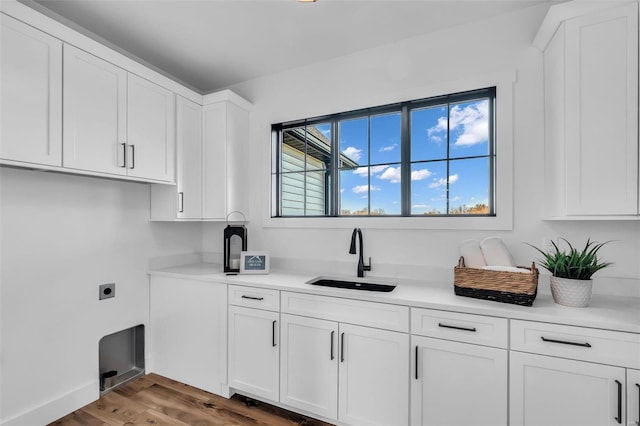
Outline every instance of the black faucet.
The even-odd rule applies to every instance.
[[[369,265],[365,265],[363,259],[363,237],[362,232],[360,228],[355,228],[352,233],[351,242],[349,253],[352,254],[356,254],[356,235],[359,236],[359,257],[357,269],[357,277],[364,277],[364,271],[371,271],[371,258],[369,258]]]

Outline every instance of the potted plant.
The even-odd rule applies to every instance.
[[[612,264],[613,263],[600,261],[597,256],[598,251],[609,242],[597,243],[588,239],[585,246],[581,251],[573,247],[567,240],[563,238],[568,246],[568,250],[561,250],[555,242],[551,241],[553,248],[546,252],[532,245],[531,246],[543,255],[543,259],[539,260],[539,264],[553,274],[550,279],[552,296],[555,302],[562,305],[574,307],[586,307],[590,300],[592,292],[592,274]]]

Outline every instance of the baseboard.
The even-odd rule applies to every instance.
[[[3,426],[24,426],[43,425],[48,424],[98,399],[99,397],[99,381],[93,381],[85,385],[37,407],[7,419],[3,419],[0,423]]]

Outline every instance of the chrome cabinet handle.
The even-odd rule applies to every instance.
[[[126,143],[122,143],[119,145],[121,145],[123,153],[123,164],[119,167],[123,168],[126,168],[127,162],[127,154]]]
[[[441,323],[438,323],[438,326],[442,328],[454,329],[459,330],[472,332],[476,332],[477,331],[475,327],[469,327],[471,328],[464,327],[454,326]]]
[[[541,340],[545,342],[555,343],[562,344],[577,346],[591,348],[592,346],[587,342],[584,343],[567,341],[552,339],[546,338],[543,336],[541,336]]]
[[[179,200],[179,207],[178,211],[179,213],[183,213],[184,211],[184,194],[183,192],[179,192],[178,194]]]
[[[131,164],[130,169],[134,169],[135,167],[135,145],[129,145],[131,149]]]
[[[344,361],[344,338],[345,332],[341,333],[341,347],[340,362],[343,363]]]
[[[419,352],[419,348],[416,344],[415,351],[415,379],[417,380],[419,379],[418,372],[418,365],[419,361],[418,360]]]

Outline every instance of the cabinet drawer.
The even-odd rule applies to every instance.
[[[332,297],[288,292],[282,292],[281,299],[282,313],[286,313],[335,321],[408,333],[409,329],[409,308],[405,306]]]
[[[508,319],[502,318],[419,308],[411,308],[411,334],[476,344],[502,348],[508,348]]]
[[[229,285],[229,304],[231,305],[251,307],[271,311],[279,311],[280,307],[279,292],[278,290],[260,288],[234,285]]]
[[[640,334],[544,323],[515,320],[511,320],[511,349],[514,350],[600,363],[633,368],[640,368]]]

